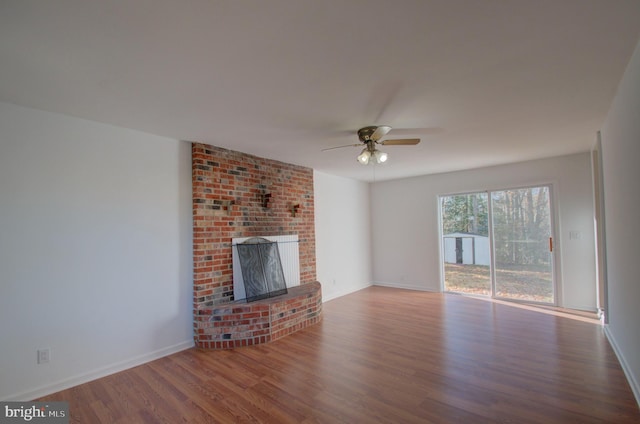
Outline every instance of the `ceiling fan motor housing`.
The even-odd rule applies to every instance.
[[[360,141],[364,143],[371,141],[377,142],[379,138],[387,133],[391,128],[386,126],[368,126],[362,128],[358,130],[358,136]],[[377,137],[372,135],[377,131],[379,132]]]
[[[368,126],[358,130],[358,134],[359,140],[363,142],[364,143],[368,142],[370,139],[371,134],[375,131],[377,127],[375,126]]]

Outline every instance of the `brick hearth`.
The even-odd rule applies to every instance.
[[[226,349],[254,345],[273,341],[314,324],[320,321],[322,307],[321,288],[319,282],[315,282],[291,288],[287,294],[280,296],[249,303],[232,302],[212,309],[200,309],[196,318],[198,333],[199,347],[207,349]]]

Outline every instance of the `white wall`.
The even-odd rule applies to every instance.
[[[640,43],[639,43],[625,73],[601,131],[604,191],[608,296],[608,315],[609,323],[606,328],[607,334],[618,355],[639,403],[640,403],[640,306],[640,274],[638,266],[638,241],[640,237],[640,167],[638,163],[640,156]]]
[[[27,400],[147,361],[192,346],[191,168],[189,144],[169,139],[65,116],[0,103],[0,400]],[[40,348],[51,348],[50,364],[36,365],[36,350]]]
[[[327,301],[371,285],[372,280],[371,267],[371,248],[369,200],[369,185],[366,183],[314,171],[315,222],[316,244],[316,270],[318,281],[322,284],[323,300]]]
[[[596,310],[596,291],[591,167],[589,153],[579,154],[500,166],[375,183],[372,187],[371,197],[372,209],[373,276],[375,284],[431,291],[441,291],[440,246],[438,212],[438,195],[552,183],[557,212],[555,252],[556,276],[560,289],[558,298],[560,305],[571,308],[590,310]],[[580,231],[581,239],[569,239],[569,231]]]

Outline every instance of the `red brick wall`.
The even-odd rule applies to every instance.
[[[232,261],[231,239],[235,237],[248,237],[262,235],[279,235],[298,234],[299,241],[301,285],[316,281],[314,210],[313,175],[312,169],[261,158],[200,143],[192,143],[193,219],[194,295],[194,315],[198,317],[198,310],[207,309],[233,300]],[[300,205],[294,217],[290,208],[294,205]]]

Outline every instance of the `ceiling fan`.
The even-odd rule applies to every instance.
[[[376,148],[376,145],[415,145],[419,143],[421,139],[391,139],[380,141],[381,138],[391,131],[392,127],[384,125],[379,126],[369,126],[361,128],[357,132],[361,144],[353,144],[323,149],[324,151],[347,147],[351,147],[360,146],[364,144],[364,148],[357,158],[359,163],[366,165],[372,160],[379,164],[385,162],[388,158],[387,153],[381,151]]]

